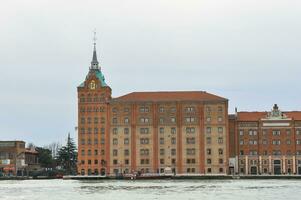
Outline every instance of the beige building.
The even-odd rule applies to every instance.
[[[135,172],[146,173],[164,173],[169,169],[177,174],[226,174],[228,170],[228,100],[224,98],[202,91],[162,92],[135,92],[116,98],[111,98],[111,89],[106,83],[98,63],[95,45],[90,70],[85,80],[78,88],[78,151],[78,174],[89,174],[115,175],[121,173],[131,173]]]

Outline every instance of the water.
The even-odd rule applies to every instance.
[[[0,181],[0,200],[80,200],[85,199],[90,200],[111,200],[109,199],[128,200],[160,199],[185,200],[203,199],[242,200],[250,200],[259,199],[266,200],[273,199],[286,200],[301,199],[301,180],[133,180],[111,180],[89,181],[65,180],[33,180],[15,181],[12,180],[8,181]]]

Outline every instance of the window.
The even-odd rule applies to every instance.
[[[91,138],[88,138],[87,144],[90,145],[91,145],[92,141],[91,143]]]
[[[219,168],[219,172],[222,173],[223,173],[224,169],[223,171],[223,168]]]
[[[125,159],[124,163],[126,164],[124,165],[129,165],[129,160],[127,159]]]
[[[105,128],[101,128],[101,134],[105,134]]]
[[[164,164],[164,159],[160,159],[160,164]]]
[[[127,145],[129,144],[129,139],[127,138],[124,139],[124,144]]]
[[[85,118],[81,118],[81,124],[85,124]]]
[[[223,133],[223,127],[218,127],[218,133]]]
[[[94,140],[94,144],[97,145],[98,143],[98,139],[96,137]]]
[[[193,117],[186,117],[185,120],[187,123],[191,123],[195,122],[195,118]]]
[[[186,129],[186,133],[195,133],[195,128],[193,127],[187,127]]]
[[[85,145],[85,139],[81,139],[81,145]]]
[[[160,143],[161,145],[164,144],[164,138],[160,138]]]
[[[212,130],[211,131],[211,127],[207,127],[206,129],[206,133],[209,134],[210,134]]]
[[[159,130],[159,131],[162,135],[164,132],[164,128],[162,126]]]
[[[87,123],[90,124],[91,124],[91,118],[89,116],[87,119]]]
[[[186,154],[189,155],[195,155],[195,149],[193,148],[189,149],[191,148],[187,149],[186,150]]]
[[[119,164],[118,163],[118,162],[115,158],[113,161],[114,166],[115,165]]]
[[[139,108],[139,110],[141,113],[145,113],[149,112],[149,108],[144,106],[143,106]]]
[[[286,140],[286,144],[289,145],[291,144],[291,140],[287,139],[289,140]]]
[[[98,122],[98,117],[95,117],[94,120],[94,124],[98,124],[99,120]]]
[[[98,155],[98,150],[94,150],[94,155]]]
[[[296,142],[297,145],[300,145],[301,144],[301,140],[299,139],[297,139]]]
[[[223,120],[223,119],[220,115],[218,118],[218,122],[222,122]]]
[[[176,134],[176,128],[172,127],[171,130],[171,134]]]
[[[129,134],[129,128],[124,128],[124,134]]]
[[[159,110],[160,113],[163,113],[164,111],[164,107],[160,107]]]
[[[301,135],[301,130],[299,129],[297,129],[296,132],[297,135]]]
[[[143,134],[148,134],[149,132],[149,128],[140,128],[140,133]]]
[[[114,135],[118,134],[118,129],[117,128],[113,128],[113,134],[116,134]]]
[[[118,140],[119,139],[115,138],[113,140],[113,145],[117,145],[118,144]]]
[[[113,109],[112,107],[112,112],[115,113],[117,113],[117,108],[115,106]]]
[[[125,124],[128,124],[129,122],[129,118],[125,118],[124,121]]]
[[[171,155],[174,156],[176,155],[176,149],[171,149]]]
[[[244,145],[244,140],[240,140],[239,144],[240,142],[240,145]]]
[[[149,155],[149,149],[140,149],[140,155]]]
[[[218,106],[218,112],[223,112],[223,107],[222,106]]]
[[[124,151],[124,156],[129,156],[129,151],[130,150],[126,149]]]
[[[119,150],[115,149],[113,151],[113,156],[117,156],[118,155],[118,151]]]
[[[207,173],[211,173],[211,168],[207,168]]]
[[[113,124],[117,124],[117,118],[113,118],[112,120]]]
[[[274,145],[280,145],[281,141],[279,140],[273,140],[272,143]]]
[[[104,124],[105,122],[105,118],[103,116],[101,119],[101,123]],[[117,124],[117,121],[116,122]]]
[[[265,145],[269,144],[268,143],[268,142],[265,138],[263,141],[262,139],[262,144]]]
[[[98,160],[96,160],[98,159],[94,160],[94,164],[97,165],[98,164]]]
[[[173,137],[171,139],[171,144],[176,144],[176,139],[177,138]]]
[[[273,130],[272,132],[273,136],[280,136],[280,132],[281,134],[280,130]]]
[[[291,130],[287,129],[289,130],[286,130],[286,134],[289,135],[291,134]]]
[[[81,155],[84,156],[85,154],[85,150],[81,150]]]
[[[263,130],[262,133],[263,136],[267,135],[267,130]]]
[[[186,138],[186,143],[189,144],[195,144],[195,138],[193,137],[191,138]]]
[[[222,144],[223,142],[223,137],[219,137],[218,140],[218,144]]]
[[[140,144],[149,144],[149,139],[147,138],[141,138],[140,140]]]
[[[88,156],[91,156],[91,150],[89,148],[88,152]]]
[[[186,112],[194,112],[195,111],[195,107],[186,107],[185,111],[186,109]]]
[[[211,137],[207,137],[206,139],[206,143],[209,144],[211,144]]]
[[[81,134],[85,134],[85,128],[81,128],[80,132],[81,130]]]
[[[219,159],[219,164],[223,164],[223,159]]]
[[[141,117],[140,120],[141,123],[148,123],[149,122],[149,118],[147,118]]]
[[[94,134],[98,134],[98,128],[94,128]]]
[[[206,107],[206,111],[209,115],[211,111],[211,107],[209,106]]]
[[[207,164],[211,164],[211,159],[207,159]]]
[[[165,154],[165,150],[164,149],[160,149],[160,155],[164,155]]]
[[[211,117],[207,117],[206,120],[208,122],[212,121],[211,120]]]
[[[211,149],[209,148],[206,150],[207,154],[207,155],[211,155]]]
[[[220,148],[218,151],[219,153],[219,155],[223,155],[223,149]]]
[[[176,108],[174,107],[172,107],[171,110],[172,113],[175,113],[176,112]]]
[[[244,135],[244,130],[239,130],[239,135],[242,136]]]
[[[129,108],[127,106],[125,109],[124,107],[124,112],[127,112],[125,113],[129,112]]]
[[[171,123],[175,123],[176,122],[176,118],[175,117],[171,117]]]
[[[164,118],[160,118],[159,120],[160,124],[163,124],[164,122]]]

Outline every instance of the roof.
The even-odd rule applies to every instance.
[[[113,100],[118,101],[228,101],[228,99],[202,91],[161,91],[157,92],[133,92],[113,99]]]
[[[89,77],[91,73],[95,73],[95,75],[100,82],[101,82],[101,86],[103,87],[107,86],[106,82],[105,81],[104,75],[102,74],[101,70],[97,69],[95,70],[91,71],[93,70],[91,70],[88,75],[88,77]],[[82,87],[86,86],[83,84],[86,82],[82,82],[78,87]]]
[[[257,121],[263,118],[266,118],[268,114],[268,112],[238,112],[237,115],[237,120],[240,121]],[[289,118],[293,118],[295,120],[301,120],[301,111],[288,111],[286,112],[282,112]]]

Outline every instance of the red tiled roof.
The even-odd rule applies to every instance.
[[[258,121],[259,119],[267,117],[268,112],[238,112],[237,115],[237,120],[240,121]],[[282,112],[289,118],[293,118],[295,120],[301,120],[301,111],[289,111],[287,112]]]
[[[209,101],[213,100],[218,101],[227,101],[227,99],[219,96],[208,93],[204,91],[161,91],[159,92],[133,92],[113,99],[113,100],[122,101]]]

